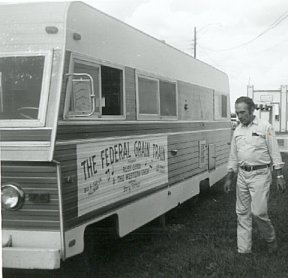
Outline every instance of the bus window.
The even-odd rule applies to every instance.
[[[177,119],[177,96],[176,83],[174,82],[159,79],[150,77],[138,76],[138,111],[140,119],[172,119],[170,118]]]
[[[222,118],[227,118],[227,99],[228,99],[226,95],[222,95],[221,97],[222,105],[221,114]]]
[[[28,120],[33,119],[38,119],[39,108],[44,66],[45,56],[19,56],[17,57],[0,57],[0,119],[11,120],[24,119]]]
[[[70,75],[70,99],[68,117],[92,117],[99,116],[96,118],[104,116],[123,116],[124,107],[123,84],[123,70],[102,65],[75,59],[74,62],[74,68],[73,73],[68,75]],[[95,97],[91,100],[91,80],[93,80],[94,93]],[[94,111],[93,114],[89,112]],[[96,108],[91,108],[93,106]]]
[[[142,77],[138,77],[138,87],[139,107],[139,113],[142,114],[155,115],[159,115],[159,103],[158,98],[159,100],[158,93],[158,80],[147,78]]]
[[[176,88],[176,84],[171,82],[164,81],[160,81],[160,115],[163,116],[172,116],[176,117],[177,115],[176,102],[177,104]]]
[[[101,66],[101,83],[102,93],[101,97],[102,101],[102,115],[123,115],[123,74],[122,70],[105,66]]]
[[[214,92],[214,119],[216,120],[227,119],[228,116],[229,118],[228,111],[229,109],[228,96],[222,93],[215,91]]]

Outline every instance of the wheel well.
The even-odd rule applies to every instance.
[[[199,186],[199,190],[200,194],[207,194],[209,192],[210,188],[210,181],[208,177],[207,179],[205,179],[201,181],[200,180]]]
[[[101,243],[101,244],[109,241],[117,239],[119,237],[118,228],[118,217],[116,214],[108,217],[104,219],[89,225],[85,228],[84,235],[84,250],[86,251],[88,247],[89,249],[93,248]]]

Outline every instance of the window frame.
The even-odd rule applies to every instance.
[[[221,94],[221,117],[224,118],[228,118],[228,96],[224,94]],[[226,101],[226,105],[224,109],[223,105],[224,101]],[[223,112],[225,111],[226,116],[223,116],[224,113]]]
[[[135,71],[136,89],[136,104],[137,120],[159,120],[163,121],[168,120],[177,120],[178,118],[178,84],[176,80],[172,80],[171,78],[163,77],[158,75],[150,74],[147,73],[142,71]],[[157,95],[158,105],[157,109],[158,109],[157,114],[148,114],[140,113],[139,86],[139,84],[138,77],[147,79],[154,80],[157,82]],[[171,83],[175,84],[175,93],[176,101],[175,105],[176,111],[176,115],[174,116],[162,116],[161,114],[160,91],[160,84],[161,80],[163,82]]]
[[[214,120],[223,121],[230,119],[229,116],[229,108],[230,110],[229,101],[229,94],[226,93],[221,91],[215,91],[214,89],[213,93],[213,97],[214,117],[213,115]],[[227,97],[226,98],[226,110],[227,116],[225,117],[222,116],[223,110],[222,103],[223,105],[222,100],[223,96]],[[218,98],[218,104],[216,107],[216,98]]]
[[[137,98],[136,96],[137,115],[137,119],[140,120],[144,120],[159,119],[160,117],[160,95],[159,80],[153,77],[142,75],[144,74],[137,74],[136,81],[136,92]],[[157,82],[157,89],[156,96],[158,104],[157,107],[157,114],[146,114],[140,113],[140,108],[139,89],[139,81],[138,79],[139,77],[155,81]]]
[[[161,78],[162,79],[158,80],[163,82],[175,84],[175,96],[176,102],[175,104],[176,115],[161,115],[161,105],[160,90],[159,90],[160,106],[160,119],[167,120],[177,120],[178,118],[178,84],[175,80],[174,82],[170,80],[166,80]],[[160,89],[160,81],[159,83],[159,87]]]
[[[84,55],[77,54],[72,52],[69,61],[69,67],[68,74],[74,74],[74,67],[75,63],[78,63],[94,67],[99,69],[98,83],[99,97],[99,102],[102,102],[102,85],[101,66],[104,66],[120,70],[122,74],[122,107],[123,115],[102,115],[102,104],[99,108],[99,112],[94,112],[92,115],[84,117],[82,116],[80,117],[75,114],[69,114],[70,102],[71,97],[72,93],[72,82],[67,81],[67,84],[65,92],[65,101],[64,106],[63,117],[65,121],[88,121],[95,120],[93,121],[116,120],[122,120],[126,119],[126,105],[125,82],[125,67],[111,63],[106,61],[102,61],[92,57]],[[95,107],[97,107],[96,104],[96,96],[95,99]],[[96,91],[94,87],[94,94]]]
[[[46,117],[48,100],[49,94],[50,84],[52,65],[52,60],[53,56],[52,51],[39,51],[31,52],[24,51],[20,52],[13,52],[1,53],[0,57],[27,57],[44,56],[43,74],[42,79],[39,104],[38,119],[1,119],[0,123],[0,127],[44,127],[46,122]]]

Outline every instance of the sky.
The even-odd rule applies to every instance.
[[[127,23],[132,26],[189,54],[194,56],[194,26],[196,30],[196,58],[217,68],[227,73],[229,78],[231,107],[234,111],[234,103],[237,97],[247,94],[247,85],[253,85],[255,89],[279,89],[281,85],[288,85],[288,28],[288,0],[178,0],[82,0],[88,4],[102,11]],[[16,2],[29,2],[28,0],[20,0],[16,1],[9,1],[9,3]],[[34,0],[30,2],[45,2],[41,0]],[[8,1],[0,0],[0,4]]]

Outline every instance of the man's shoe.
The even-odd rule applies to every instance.
[[[278,249],[278,245],[276,239],[271,242],[267,242],[268,252],[269,254],[273,254],[277,253]]]
[[[240,255],[242,257],[250,256],[252,254],[251,250],[249,251],[241,251],[237,250],[238,252],[237,251],[238,255]]]

